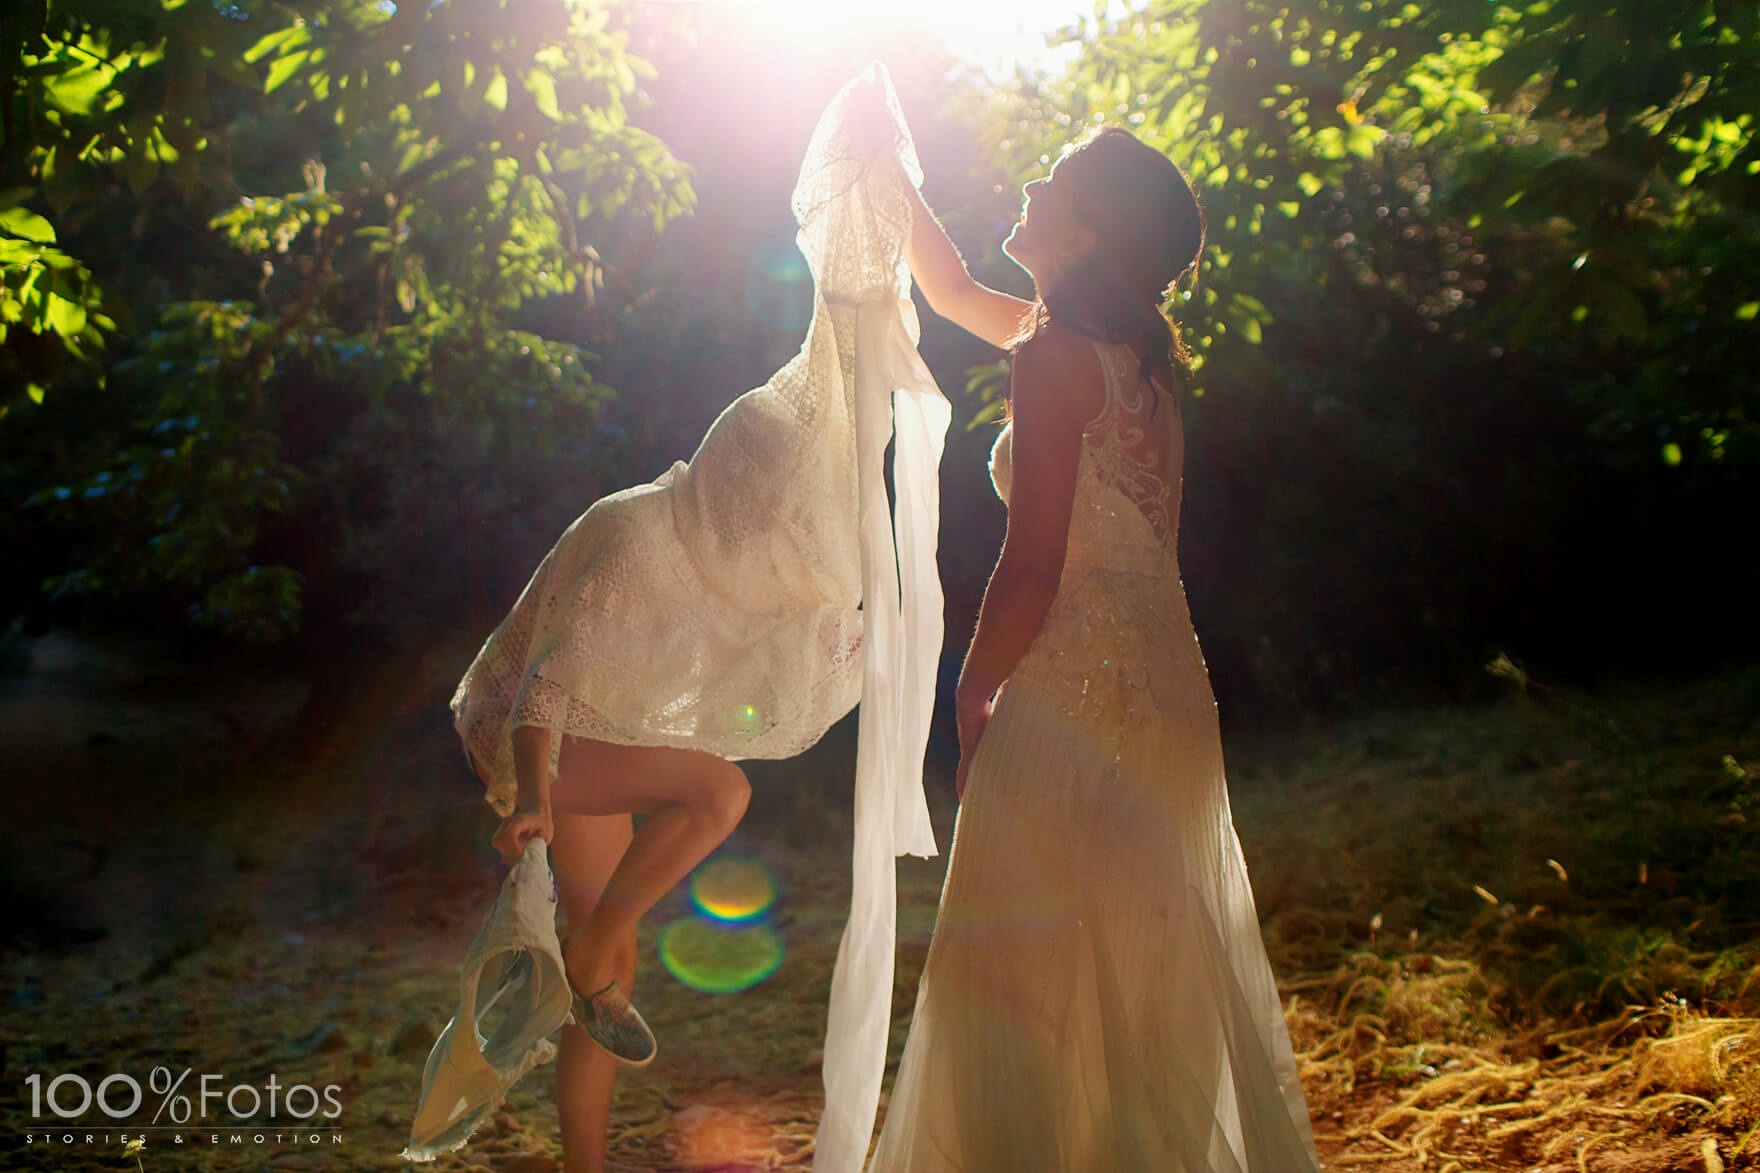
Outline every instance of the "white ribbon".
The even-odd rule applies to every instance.
[[[938,473],[952,410],[916,350],[919,327],[914,307],[907,297],[894,304],[869,303],[857,309],[855,399],[864,611],[864,673],[855,787],[851,909],[832,977],[823,1071],[827,1105],[818,1130],[813,1168],[818,1173],[854,1173],[862,1167],[873,1129],[887,1048],[894,968],[897,854],[931,856],[937,853],[922,785],[922,773],[943,633],[943,599],[936,563],[939,504]],[[888,517],[883,465],[887,439],[894,439],[895,521]]]

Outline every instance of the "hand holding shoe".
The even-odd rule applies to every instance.
[[[548,845],[554,840],[554,820],[550,808],[518,807],[506,817],[492,837],[491,844],[511,868],[521,858],[530,839],[536,835]]]

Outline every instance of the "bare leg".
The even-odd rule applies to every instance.
[[[610,1055],[589,1040],[577,1026],[562,1031],[556,1073],[556,1098],[566,1173],[603,1173],[611,1102],[618,1064]],[[597,816],[557,814],[550,855],[568,927],[571,933],[586,922],[632,837],[632,819],[627,815]],[[636,957],[633,931],[623,952],[628,961],[615,976],[626,992],[632,989]]]
[[[655,747],[635,747],[565,736],[552,797],[557,817],[635,812],[646,814],[582,927],[572,929],[563,945],[564,959],[577,989],[589,996],[619,976],[619,970],[633,963],[634,929],[640,917],[720,844],[742,819],[751,793],[748,781],[735,763],[700,751]]]
[[[516,778],[516,806],[522,809],[531,809],[538,806],[545,790],[540,781],[548,770],[551,739],[555,734],[548,728],[522,724],[511,731],[511,739]]]

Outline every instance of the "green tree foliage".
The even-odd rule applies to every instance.
[[[367,0],[316,0],[230,5],[200,0],[163,0],[163,5],[57,5],[30,52],[26,92],[14,96],[8,160],[24,156],[46,212],[77,219],[82,207],[132,208],[135,233],[119,250],[138,256],[153,232],[179,231],[191,247],[148,274],[117,267],[142,326],[113,357],[100,420],[86,403],[46,403],[66,415],[21,423],[57,435],[56,483],[32,498],[76,536],[71,568],[50,584],[54,594],[194,593],[193,618],[234,635],[277,639],[298,627],[302,579],[313,571],[369,579],[362,606],[390,620],[397,594],[416,615],[423,591],[468,591],[472,541],[542,493],[542,482],[607,445],[590,423],[608,394],[576,341],[542,330],[547,303],[589,306],[602,279],[594,235],[636,218],[651,232],[692,206],[687,172],[655,137],[629,124],[626,106],[645,70],[601,8],[553,3],[384,4]],[[50,300],[16,318],[25,329],[61,332],[71,311]],[[2,224],[48,237],[48,219],[18,203]],[[68,144],[76,144],[91,190],[57,178]],[[114,215],[89,221],[85,237],[115,245]],[[38,109],[37,90],[61,102],[39,126],[15,116]],[[75,268],[66,293],[96,298],[93,279]],[[98,78],[79,46],[111,59]]]
[[[888,60],[916,134],[931,200],[983,279],[1025,293],[1025,278],[995,251],[1030,179],[1087,120],[1122,119],[1187,167],[1210,214],[1208,264],[1178,307],[1205,363],[1185,420],[1191,435],[1182,557],[1211,667],[1225,696],[1309,703],[1375,686],[1468,679],[1496,649],[1577,666],[1760,636],[1738,601],[1758,586],[1759,559],[1720,519],[1754,506],[1756,253],[1754,8],[1717,2],[1616,9],[1577,0],[1448,0],[1432,5],[1156,0],[1087,33],[1071,74],[988,88],[918,42],[856,42],[808,61],[733,8],[459,0],[398,6],[380,0],[24,0],[0,11],[5,87],[0,116],[0,488],[0,541],[19,554],[0,578],[0,602],[85,599],[133,600],[154,618],[175,607],[230,636],[270,640],[350,616],[410,638],[494,618],[559,529],[588,502],[685,456],[725,400],[768,375],[798,341],[806,300],[785,201],[800,147],[825,96],[872,55]],[[974,609],[1002,519],[982,471],[987,430],[962,430],[949,449],[945,558],[953,630]],[[951,391],[986,351],[930,316],[923,349]],[[970,400],[996,399],[1006,368],[974,367]],[[716,196],[683,226],[656,231],[692,207],[692,183]],[[1652,621],[1622,638],[1637,598]]]
[[[1232,330],[1255,342],[1268,315],[1254,291],[1339,237],[1329,232],[1339,188],[1374,170],[1391,179],[1372,214],[1446,218],[1454,231],[1522,241],[1521,297],[1503,300],[1475,332],[1515,347],[1623,343],[1638,360],[1642,379],[1614,407],[1626,419],[1641,402],[1672,402],[1696,457],[1722,460],[1736,443],[1752,452],[1757,418],[1750,379],[1719,377],[1737,371],[1721,342],[1746,332],[1755,310],[1744,275],[1757,257],[1755,111],[1760,110],[1760,21],[1752,5],[1731,2],[1618,7],[1594,0],[1302,3],[1161,0],[1104,30],[1087,54],[1082,75],[1089,102],[1128,117],[1203,184],[1211,216],[1216,280],[1200,320],[1207,339]],[[1439,320],[1472,300],[1458,283],[1412,293],[1416,307]],[[1366,279],[1392,279],[1364,256],[1355,232],[1345,246]],[[1681,379],[1674,357],[1690,350],[1701,378]],[[1407,222],[1402,240],[1436,229]]]
[[[105,189],[120,182],[137,196],[151,187],[163,168],[187,186],[196,178],[212,111],[206,92],[210,74],[249,85],[255,82],[239,56],[253,32],[211,5],[186,3],[144,4],[113,0],[66,4],[24,0],[0,15],[0,118],[4,118],[0,156],[0,343],[7,345],[0,369],[6,377],[0,413],[23,394],[38,402],[66,359],[90,361],[116,323],[91,272],[79,257],[58,246],[57,222],[76,204],[101,197]]]
[[[1227,597],[1207,626],[1239,691],[1308,702],[1365,680],[1423,671],[1415,661],[1474,663],[1494,640],[1579,641],[1622,621],[1606,584],[1622,580],[1675,639],[1692,612],[1696,637],[1750,627],[1734,601],[1757,568],[1716,518],[1753,504],[1752,473],[1760,459],[1760,398],[1748,363],[1760,221],[1753,111],[1760,109],[1760,37],[1752,4],[1712,3],[1616,7],[1590,0],[1318,3],[1156,0],[1092,30],[1072,75],[1018,106],[1004,133],[1022,170],[1040,168],[1076,123],[1099,116],[1123,121],[1181,163],[1199,186],[1211,229],[1206,274],[1180,311],[1206,362],[1188,426],[1203,439],[1194,451],[1187,554],[1195,594]]]

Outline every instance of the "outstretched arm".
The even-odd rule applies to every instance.
[[[1000,349],[1017,334],[1032,303],[984,285],[973,278],[951,240],[946,235],[917,187],[907,182],[903,185],[911,205],[912,220],[908,247],[911,272],[933,311]]]

